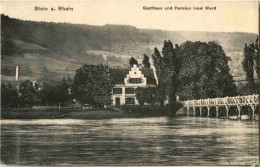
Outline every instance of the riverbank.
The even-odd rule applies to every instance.
[[[19,109],[21,110],[13,109],[9,109],[1,110],[1,119],[100,119],[123,118],[130,118],[151,117],[155,117],[171,115],[167,112],[168,108],[165,106],[166,107],[154,106],[130,106],[124,105],[117,108],[113,108],[93,109],[80,109],[64,108],[60,109],[60,110],[56,108],[42,109],[34,109],[30,110],[25,108],[26,109]]]
[[[121,111],[117,111],[112,109],[106,109],[80,110],[72,109],[60,110],[54,109],[51,109],[47,110],[2,110],[1,113],[1,119],[63,119],[67,118],[74,119],[102,119],[115,118],[126,117],[129,115],[126,113]]]
[[[157,112],[157,113],[152,112],[148,113],[148,111],[144,112],[145,111],[137,111],[139,112],[128,110],[127,111],[112,109],[102,109],[82,110],[71,109],[61,110],[54,109],[50,109],[48,110],[2,110],[1,113],[1,119],[69,119],[101,119],[122,118],[128,118],[147,117],[151,117],[162,116],[162,113]]]
[[[80,109],[64,108],[60,109],[60,110],[55,108],[49,109],[31,109],[33,110],[25,109],[19,109],[21,110],[13,109],[9,109],[1,110],[1,119],[60,119],[64,118],[75,119],[99,119],[122,118],[136,118],[153,117],[170,116],[174,116],[176,112],[171,112],[168,106],[163,106],[152,105],[154,106],[146,105],[142,106],[126,105],[122,105],[121,107],[115,108],[93,109]],[[179,105],[175,110],[179,109],[180,107]]]

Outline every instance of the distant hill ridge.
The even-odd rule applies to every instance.
[[[133,26],[123,25],[115,25],[107,24],[103,26],[96,26],[79,24],[61,23],[55,23],[27,21],[9,18],[8,16],[1,15],[2,41],[2,80],[14,80],[15,66],[18,65],[21,67],[21,79],[41,80],[56,79],[69,76],[73,77],[75,70],[83,64],[97,64],[102,63],[107,64],[112,68],[118,67],[125,68],[129,66],[128,61],[131,56],[136,58],[141,64],[142,55],[146,53],[149,57],[153,52],[154,47],[162,48],[163,40],[171,40],[173,44],[180,44],[186,41],[216,41],[221,44],[227,55],[231,57],[232,61],[230,63],[231,73],[235,76],[243,76],[244,74],[241,66],[241,62],[243,58],[243,51],[245,43],[252,43],[256,38],[257,34],[236,32],[229,33],[227,32],[203,32],[171,31],[144,29],[139,29]]]

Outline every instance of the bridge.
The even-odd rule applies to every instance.
[[[181,104],[182,102],[184,108],[187,108],[187,114],[188,116],[192,108],[193,110],[193,116],[196,116],[196,108],[199,108],[200,114],[201,117],[203,113],[202,112],[203,107],[206,108],[207,108],[207,115],[209,118],[212,107],[215,107],[216,117],[220,116],[219,115],[219,109],[220,107],[224,107],[226,111],[226,117],[229,118],[229,111],[230,107],[235,106],[237,109],[238,113],[238,117],[240,120],[241,116],[241,110],[243,106],[248,106],[251,108],[252,112],[252,119],[255,119],[255,111],[257,107],[258,105],[259,107],[259,95],[257,94],[252,94],[254,95],[240,96],[231,97],[215,98],[207,99],[193,100],[181,101]]]

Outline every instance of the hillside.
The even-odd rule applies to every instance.
[[[241,65],[243,57],[243,50],[245,43],[252,43],[256,38],[256,34],[246,33],[202,32],[192,32],[178,31],[174,32],[159,30],[139,29],[132,26],[116,25],[111,25],[97,26],[62,23],[53,23],[26,21],[10,18],[1,14],[2,44],[2,51],[1,55],[2,67],[2,80],[14,80],[15,70],[15,66],[19,65],[21,68],[21,79],[42,80],[58,79],[68,76],[73,77],[75,70],[84,64],[95,64],[104,63],[113,68],[118,67],[124,68],[129,67],[128,61],[131,56],[136,58],[140,62],[144,53],[151,56],[154,47],[161,49],[164,40],[170,40],[175,44],[180,44],[186,41],[216,41],[222,45],[227,55],[231,57],[232,61],[230,63],[231,71],[232,75],[237,76],[244,75]]]

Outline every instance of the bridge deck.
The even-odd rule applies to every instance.
[[[196,114],[196,107],[199,107],[200,111],[200,117],[202,114],[202,107],[207,107],[208,111],[208,117],[210,114],[210,109],[211,107],[215,107],[216,109],[216,117],[218,117],[219,113],[218,114],[219,108],[219,107],[224,106],[226,109],[227,119],[229,116],[229,108],[232,106],[236,106],[239,113],[237,118],[241,118],[240,113],[242,106],[250,106],[252,110],[253,119],[255,118],[255,114],[254,113],[257,106],[259,106],[259,95],[257,94],[252,94],[254,95],[243,96],[227,97],[219,98],[203,99],[197,100],[193,100],[181,101],[181,104],[182,102],[184,108],[187,108],[188,113],[187,113],[189,116],[189,112],[190,108],[193,108],[194,112],[194,117]]]
[[[186,107],[195,107],[220,106],[235,106],[239,105],[244,106],[255,105],[259,105],[259,95],[257,94],[253,94],[255,95],[242,96],[230,97],[218,98],[206,99],[194,100],[182,101],[183,106]]]

